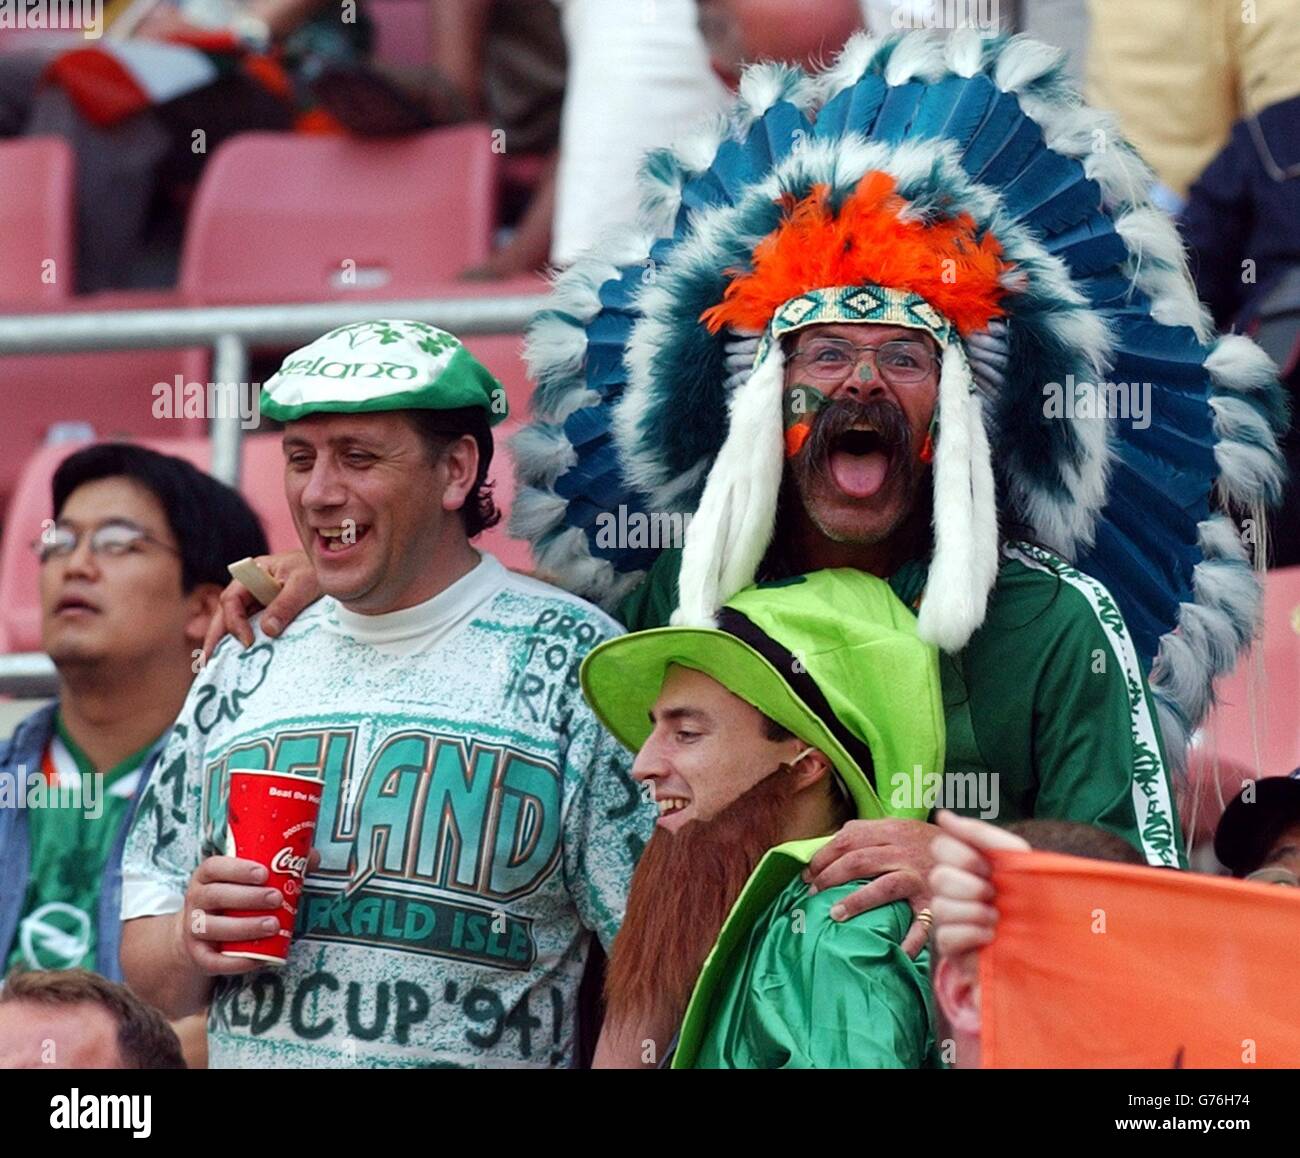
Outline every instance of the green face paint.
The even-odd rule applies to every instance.
[[[831,399],[815,387],[806,383],[797,382],[786,389],[783,405],[784,426],[787,430],[794,426],[811,422],[818,412],[830,403]]]
[[[865,360],[859,365],[858,376],[861,382],[866,383],[873,381],[875,376],[872,363]]]
[[[797,382],[787,388],[783,401],[783,416],[786,456],[793,457],[798,454],[807,438],[816,414],[832,400],[812,385]]]

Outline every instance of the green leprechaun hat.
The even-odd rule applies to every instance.
[[[937,649],[918,638],[915,617],[882,579],[851,569],[831,569],[750,587],[734,596],[716,615],[716,627],[664,627],[621,636],[605,642],[588,655],[580,671],[584,694],[602,722],[623,745],[636,752],[651,734],[649,715],[670,664],[703,672],[829,758],[861,818],[927,815],[924,787],[942,773],[945,737]]]

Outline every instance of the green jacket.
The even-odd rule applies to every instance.
[[[898,901],[842,922],[832,921],[828,910],[862,883],[855,882],[809,896],[799,873],[828,837],[779,845],[765,855],[736,902],[701,973],[684,1018],[671,1068],[914,1068],[939,1066],[930,1001],[927,954],[911,961],[899,946],[912,920],[908,904]]]
[[[958,656],[940,655],[947,747],[943,798],[928,802],[1003,824],[1033,817],[1068,820],[1096,825],[1129,840],[1152,864],[1186,867],[1186,856],[1152,697],[1121,615],[1103,586],[1050,553],[1026,543],[1007,545],[984,623]],[[662,552],[647,579],[621,606],[618,617],[632,631],[666,623],[675,605],[680,551]],[[888,578],[902,602],[916,608],[926,581],[925,565],[913,561]]]

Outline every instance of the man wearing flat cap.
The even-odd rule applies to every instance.
[[[486,483],[492,452],[491,425],[505,416],[504,391],[454,336],[419,322],[380,321],[341,327],[292,355],[264,386],[262,414],[284,423],[285,496],[323,597],[273,639],[255,622],[253,647],[223,642],[197,679],[163,753],[124,856],[122,966],[132,988],[175,1018],[208,1006],[210,1063],[226,1067],[568,1066],[574,1063],[577,993],[593,932],[608,946],[621,920],[631,871],[654,820],[627,774],[627,756],[596,720],[578,692],[578,663],[619,627],[584,601],[509,570],[470,541],[497,518]],[[256,862],[225,855],[230,772],[269,769],[319,783],[322,801],[291,948],[283,967],[221,953],[222,943],[265,937],[283,899]]]

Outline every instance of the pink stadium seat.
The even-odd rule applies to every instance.
[[[86,425],[94,437],[192,437],[207,433],[205,418],[155,417],[155,384],[173,384],[178,373],[184,382],[207,383],[210,358],[205,348],[12,356],[0,358],[0,387],[11,404],[5,406],[5,421],[0,424],[0,508],[12,492],[26,459],[44,443],[50,430],[58,424]],[[79,297],[61,305],[61,309],[102,310],[158,308],[178,305],[175,295],[154,291],[127,291]],[[30,312],[51,312],[48,304],[39,310],[29,307]]]
[[[61,460],[84,443],[42,448],[29,458],[7,512],[0,544],[0,652],[36,651],[40,649],[40,618],[37,562],[28,545],[39,536],[43,520],[50,517],[50,481]],[[278,435],[257,435],[243,439],[241,490],[263,522],[272,551],[296,550],[300,543],[283,495],[283,459]],[[502,522],[476,541],[514,570],[530,572],[533,564],[527,543],[507,537],[505,516],[513,496],[514,472],[506,442],[518,426],[508,422],[494,432],[496,448],[490,477],[495,483],[494,496],[503,514]],[[141,443],[159,451],[180,456],[207,470],[211,463],[211,444],[206,438],[140,439]]]
[[[496,213],[497,166],[489,127],[468,124],[390,141],[360,141],[344,137],[262,133],[242,134],[221,145],[204,171],[187,226],[180,278],[182,296],[194,304],[228,304],[417,296],[446,290],[446,283],[462,270],[484,261],[490,252]]]
[[[1235,670],[1217,684],[1218,702],[1201,731],[1200,742],[1189,755],[1189,799],[1195,803],[1195,827],[1203,834],[1214,830],[1224,802],[1239,793],[1243,779],[1287,774],[1300,763],[1300,566],[1267,572],[1262,635],[1251,654],[1240,659]],[[1262,662],[1263,680],[1258,682],[1253,672]]]
[[[427,0],[367,0],[366,11],[374,27],[372,59],[377,63],[403,69],[426,68],[430,65],[431,33],[429,25]]]
[[[12,310],[65,301],[74,293],[74,156],[68,143],[58,137],[33,137],[0,141],[0,307]]]

